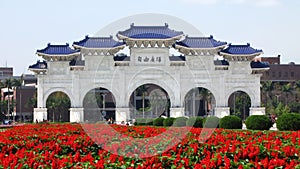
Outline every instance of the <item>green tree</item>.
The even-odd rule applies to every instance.
[[[10,99],[10,95],[13,85],[13,80],[10,78],[9,78],[5,80],[4,83],[4,87],[7,88],[7,97],[8,95],[7,104],[7,111],[8,115],[11,115],[11,110],[12,108]]]
[[[136,90],[137,94],[135,95],[140,96],[142,96],[142,109],[143,117],[144,119],[145,113],[145,97],[148,93],[149,86],[145,85],[143,85],[139,86]]]
[[[233,112],[232,114],[237,116],[244,120],[246,119],[246,116],[248,116],[249,110],[250,105],[251,107],[251,100],[247,93],[240,91],[238,91],[233,93]]]
[[[13,79],[12,82],[13,88],[15,91],[20,89],[22,85],[22,78],[18,79]],[[12,104],[14,108],[16,104],[15,105],[16,101],[15,103],[14,98],[12,98]],[[19,92],[19,96],[15,96],[18,97],[20,100],[20,96],[21,92]],[[23,120],[22,111],[21,113],[21,120]],[[15,116],[13,116],[13,121],[15,121]]]
[[[268,108],[270,107],[269,100],[268,102],[269,98],[272,100],[272,98],[270,94],[274,89],[274,83],[271,81],[266,81],[262,83],[262,88],[263,92],[267,93],[265,94],[266,106]]]
[[[290,108],[286,105],[284,105],[280,102],[276,108],[275,110],[275,114],[278,116],[280,116],[285,113],[290,113]]]
[[[290,93],[291,94],[293,89],[290,83],[288,83],[281,86],[281,90],[284,94],[285,92],[285,105],[288,105],[288,94]]]

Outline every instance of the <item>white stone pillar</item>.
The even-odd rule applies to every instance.
[[[70,122],[75,122],[79,123],[80,122],[84,122],[84,108],[70,108]]]
[[[254,115],[265,115],[265,107],[250,107],[250,109],[249,116]]]
[[[34,108],[33,122],[35,123],[36,121],[40,122],[44,122],[42,121],[47,120],[47,108]]]
[[[223,117],[231,115],[230,114],[230,107],[215,107],[214,112],[215,110],[215,116],[219,118],[223,118]]]
[[[115,111],[116,115],[115,113],[116,117],[116,123],[121,123],[122,121],[127,122],[129,119],[130,121],[130,109],[128,108],[116,108],[116,113]]]
[[[174,108],[170,108],[170,117],[172,117],[177,118],[175,117],[180,117],[184,116],[184,107],[175,107],[177,108],[172,107]]]

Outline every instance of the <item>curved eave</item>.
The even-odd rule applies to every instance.
[[[251,54],[230,54],[222,52],[220,52],[221,57],[222,56],[233,57],[253,57],[258,56],[264,53],[262,52],[255,53]]]
[[[28,68],[28,70],[33,72],[37,74],[41,73],[42,72],[47,72],[47,69],[43,69],[33,68]]]
[[[86,47],[73,44],[73,47],[77,49],[92,50],[111,50],[118,49],[122,49],[127,45],[125,44],[118,46],[110,48],[90,48]]]
[[[172,63],[186,63],[186,61],[169,61]]]
[[[169,38],[132,38],[119,34],[117,34],[117,36],[120,40],[124,40],[137,41],[161,41],[176,40],[181,39],[181,37],[185,34],[180,34],[180,35]]]
[[[48,54],[37,52],[35,53],[39,56],[40,56],[44,57],[42,56],[49,57],[66,57],[79,56],[80,54],[80,52],[73,53],[71,54],[66,54],[68,55],[64,54]]]
[[[44,68],[28,68],[28,70],[33,71],[46,71],[48,69]]]
[[[250,68],[254,71],[266,71],[270,69],[270,67],[265,67],[267,68]]]
[[[219,46],[210,48],[191,48],[184,46],[176,44],[175,45],[176,50],[178,48],[176,47],[183,48],[189,50],[212,50],[221,49],[227,46],[225,45],[227,44]]]

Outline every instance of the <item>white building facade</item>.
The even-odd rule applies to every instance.
[[[111,37],[86,37],[82,41],[74,42],[71,48],[69,44],[63,45],[55,45],[49,44],[45,49],[37,50],[37,55],[42,57],[45,61],[34,64],[28,68],[35,72],[38,79],[37,108],[34,109],[34,121],[40,121],[47,120],[47,112],[46,103],[48,96],[54,92],[64,92],[70,99],[71,104],[70,113],[70,122],[83,122],[85,114],[83,104],[84,98],[89,91],[96,88],[105,88],[113,95],[115,103],[115,121],[127,121],[132,119],[130,104],[130,98],[133,92],[141,85],[152,84],[159,86],[167,93],[170,102],[169,111],[169,116],[173,117],[186,116],[185,107],[185,99],[188,92],[195,88],[201,87],[209,90],[214,98],[213,115],[223,117],[230,114],[228,103],[230,95],[237,91],[242,91],[248,94],[251,100],[250,115],[259,114],[265,114],[265,109],[261,107],[260,84],[261,73],[269,68],[262,63],[251,61],[262,53],[262,50],[253,49],[249,44],[243,45],[234,45],[218,41],[211,37],[190,37],[183,32],[172,30],[167,24],[163,26],[139,26],[131,25],[129,29],[118,32],[115,38]],[[130,52],[129,56],[116,54],[121,51],[127,46]],[[170,50],[176,50],[182,55],[178,56],[170,56]]]

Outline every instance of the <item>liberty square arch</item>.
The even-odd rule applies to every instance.
[[[46,48],[37,51],[37,55],[42,57],[44,61],[39,61],[35,64],[30,66],[29,69],[35,72],[38,79],[37,99],[38,101],[37,108],[34,109],[34,121],[41,121],[47,119],[46,99],[52,93],[58,91],[64,92],[71,99],[70,118],[70,122],[83,122],[84,116],[83,100],[87,92],[92,89],[100,87],[109,90],[115,98],[116,111],[115,116],[116,121],[127,121],[131,119],[129,104],[130,97],[136,88],[144,84],[154,84],[159,86],[166,91],[170,100],[170,116],[175,117],[184,116],[184,100],[187,93],[193,88],[202,87],[210,90],[215,99],[215,106],[213,112],[215,116],[221,117],[229,115],[228,99],[231,94],[236,91],[244,91],[250,96],[251,102],[250,115],[257,114],[264,114],[264,108],[260,106],[260,79],[262,72],[268,69],[268,66],[262,63],[252,61],[255,57],[260,55],[263,51],[252,48],[250,44],[240,45],[234,45],[215,40],[212,36],[206,37],[190,37],[182,32],[170,29],[168,25],[160,26],[136,26],[132,24],[127,30],[119,31],[115,37],[91,37],[87,36],[81,41],[74,42],[72,46],[68,44],[62,45],[56,45],[48,44]],[[181,56],[170,56],[170,49],[173,48],[179,52]],[[129,56],[119,54],[127,46],[130,52]]]

